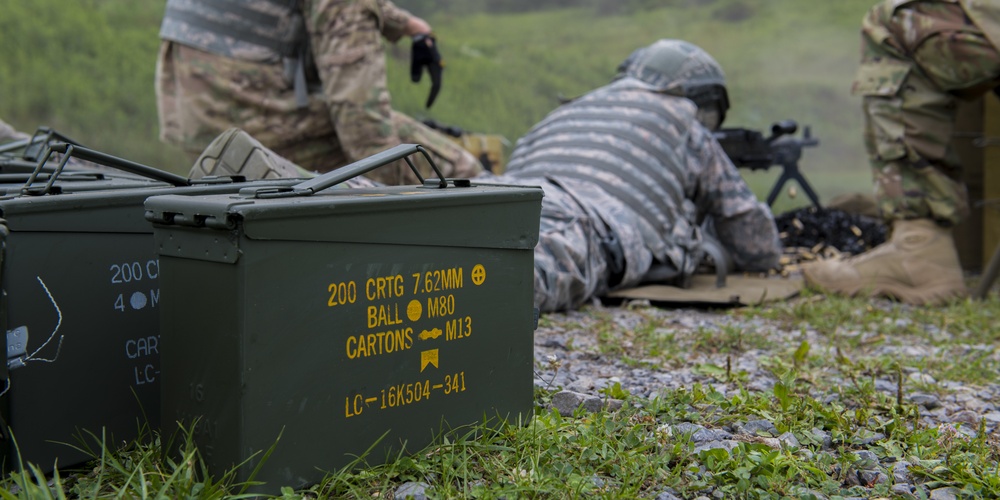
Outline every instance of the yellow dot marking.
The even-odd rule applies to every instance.
[[[483,265],[478,264],[473,267],[471,273],[471,277],[474,284],[478,286],[483,284],[486,278],[486,271]]]
[[[406,311],[408,319],[412,322],[416,322],[421,318],[422,314],[422,307],[421,303],[417,300],[411,300],[408,305]]]

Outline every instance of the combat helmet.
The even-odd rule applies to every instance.
[[[717,109],[719,113],[718,125],[722,122],[729,107],[724,71],[714,58],[698,46],[682,40],[668,39],[661,39],[650,45],[636,50],[618,66],[618,78],[631,77],[638,79],[650,85],[659,91],[683,96],[695,102],[700,110]]]

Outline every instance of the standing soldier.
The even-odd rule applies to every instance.
[[[414,43],[424,44],[420,53],[437,52],[429,23],[383,0],[168,0],[160,34],[162,41],[156,69],[156,91],[162,139],[179,146],[196,158],[216,136],[233,127],[241,128],[276,153],[308,169],[325,172],[403,143],[420,143],[430,151],[446,177],[469,177],[483,170],[475,158],[448,139],[415,120],[392,109],[386,82],[386,62],[381,36],[394,43],[404,36],[414,37]],[[403,163],[374,172],[376,180],[392,185],[417,181],[408,167]],[[430,173],[428,166],[418,164],[423,173]]]
[[[684,285],[712,246],[716,260],[726,254],[738,270],[765,271],[777,267],[782,247],[770,208],[758,201],[711,133],[720,126],[729,107],[724,75],[718,63],[701,48],[682,40],[660,40],[636,51],[620,65],[616,80],[552,111],[517,142],[502,180],[509,183],[538,184],[544,188],[539,244],[535,248],[535,303],[543,312],[575,308],[612,289],[631,287],[646,281]],[[711,219],[714,231],[703,230],[705,219]]]
[[[802,268],[807,283],[819,289],[851,296],[861,294],[892,297],[911,304],[939,304],[968,294],[950,229],[968,213],[968,200],[957,153],[949,146],[955,128],[957,99],[974,99],[1000,85],[1000,2],[977,0],[883,0],[869,11],[862,24],[862,60],[852,91],[863,96],[865,119],[865,142],[875,178],[875,193],[883,217],[894,226],[890,241],[866,253],[841,261],[822,261]]]

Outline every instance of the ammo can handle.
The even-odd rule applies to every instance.
[[[66,143],[57,143],[50,146],[43,157],[39,161],[34,171],[22,189],[22,193],[28,194],[31,186],[53,153],[61,153],[65,155],[59,165],[49,178],[45,186],[41,192],[33,192],[29,194],[43,194],[49,192],[54,182],[62,172],[70,157],[75,157],[146,177],[151,179],[165,182],[175,186],[189,186],[192,182],[187,178],[151,167],[103,153],[77,145]]]
[[[299,196],[309,196],[380,167],[384,166],[400,159],[404,159],[422,185],[425,181],[408,156],[418,152],[423,154],[440,180],[438,188],[447,188],[447,182],[425,148],[416,144],[402,144],[306,181],[287,187],[270,187],[259,189],[254,189],[252,193],[255,198],[275,198]]]

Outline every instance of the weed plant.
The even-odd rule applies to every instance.
[[[536,388],[536,414],[527,421],[495,427],[472,426],[442,437],[424,450],[372,466],[362,458],[306,490],[282,489],[279,498],[389,498],[405,482],[425,483],[432,498],[653,498],[666,491],[688,499],[710,490],[727,498],[893,497],[891,478],[861,474],[876,460],[889,470],[894,463],[907,462],[912,480],[928,490],[951,486],[964,498],[1000,497],[1000,439],[985,431],[987,423],[928,425],[920,407],[902,396],[902,392],[937,391],[944,397],[951,385],[927,383],[908,375],[915,372],[939,381],[960,382],[971,389],[997,383],[1000,370],[996,330],[1000,301],[996,294],[981,302],[965,301],[943,307],[918,309],[890,302],[806,295],[793,301],[717,313],[750,324],[793,332],[790,337],[760,335],[733,327],[716,330],[697,328],[687,331],[667,324],[649,309],[635,309],[643,318],[638,325],[619,325],[603,310],[585,311],[589,320],[567,319],[567,328],[591,328],[604,355],[680,365],[705,356],[719,360],[747,348],[766,350],[763,365],[777,381],[769,390],[752,390],[743,385],[746,379],[718,364],[704,363],[707,382],[658,393],[655,398],[638,398],[616,384],[603,393],[626,401],[621,410],[563,416],[547,406],[555,388]],[[189,433],[180,435],[179,446],[162,443],[158,435],[146,432],[145,437],[122,448],[110,448],[103,438],[90,434],[83,448],[95,458],[83,468],[44,477],[32,463],[5,478],[0,494],[4,498],[241,498],[252,483],[235,483],[235,469],[219,479],[208,476]],[[698,450],[683,422],[718,429],[759,419],[771,421],[781,436],[735,434],[735,448]],[[887,348],[914,344],[933,346],[938,354],[925,358],[887,355]],[[876,379],[894,379],[899,392],[879,390]],[[561,316],[545,316],[542,326],[560,326]]]

